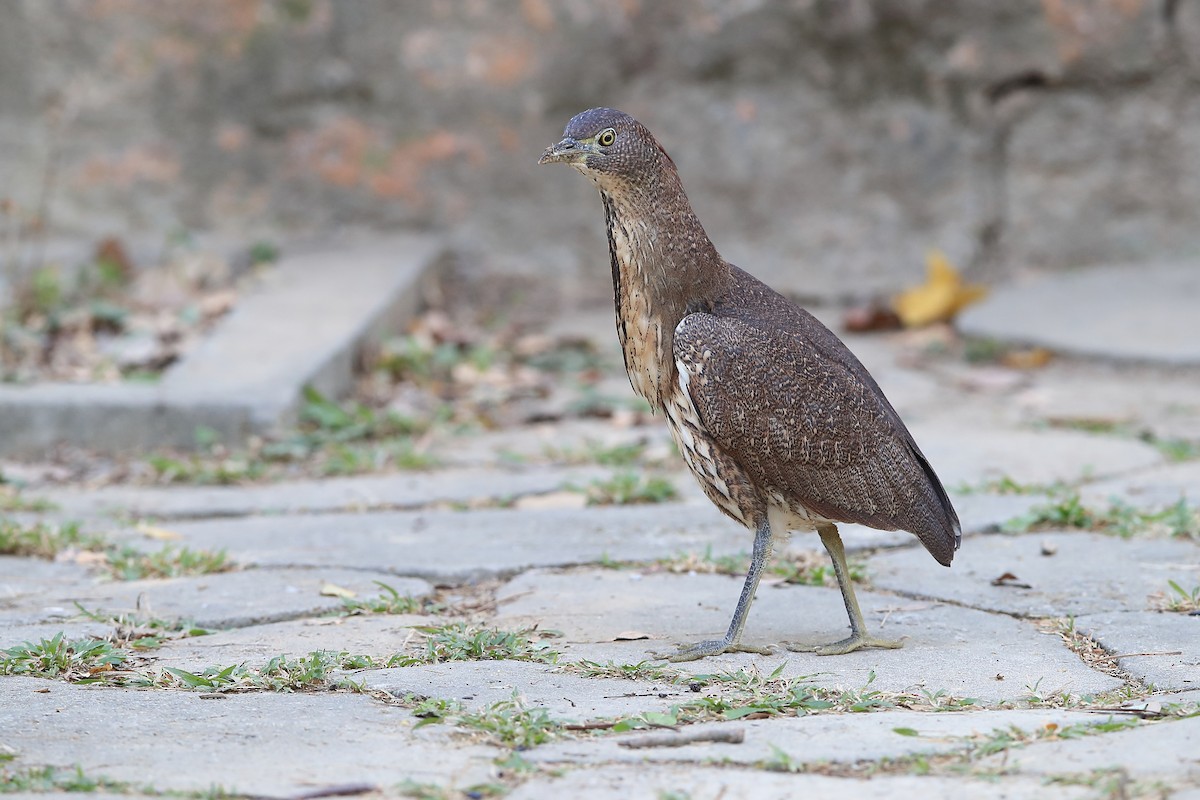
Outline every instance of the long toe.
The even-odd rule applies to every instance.
[[[828,645],[809,645],[785,641],[784,645],[789,651],[798,652],[812,652],[820,656],[843,655],[862,649],[896,649],[904,647],[903,640],[890,640],[869,636],[859,635],[850,637]]]
[[[650,654],[655,658],[677,663],[698,660],[705,657],[717,655],[728,652],[744,652],[770,656],[776,652],[772,647],[761,647],[731,642],[723,640],[706,640],[690,646],[681,646],[677,651],[668,653],[656,652]]]

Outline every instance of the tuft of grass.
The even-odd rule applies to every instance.
[[[434,613],[441,611],[442,607],[428,598],[419,598],[408,595],[402,595],[393,587],[380,581],[373,581],[381,590],[377,596],[360,600],[356,598],[342,598],[343,606],[340,613],[347,616],[369,614],[388,614],[392,615]]]
[[[956,487],[956,491],[963,494],[971,494],[982,493],[1006,495],[1032,495],[1036,494],[1055,495],[1066,492],[1068,488],[1064,483],[1058,482],[1050,484],[1024,483],[1018,481],[1007,475],[1003,475],[997,478],[989,479],[975,485],[964,483]]]
[[[769,573],[781,578],[787,583],[816,586],[837,586],[836,574],[832,565],[824,555],[815,551],[802,551],[790,556],[776,557],[767,568]],[[694,552],[684,553],[656,562],[657,567],[673,573],[719,574],[739,577],[745,575],[749,567],[750,556],[746,552],[716,557],[709,546],[702,555]],[[861,582],[867,579],[866,563],[859,559],[849,560],[847,567],[852,581]]]
[[[662,503],[673,499],[678,495],[675,486],[668,480],[659,476],[644,476],[632,470],[615,473],[609,480],[595,480],[585,490],[588,505],[620,505]]]
[[[64,551],[71,549],[94,551],[102,551],[106,545],[102,538],[82,534],[77,523],[54,525],[40,522],[32,525],[25,525],[9,520],[0,520],[0,555],[11,555],[52,559]]]
[[[1049,427],[1076,430],[1093,434],[1140,440],[1156,448],[1169,461],[1178,463],[1200,458],[1200,441],[1175,437],[1163,437],[1148,429],[1141,429],[1127,421],[1086,418],[1067,418],[1048,421]]]
[[[133,615],[122,614],[116,615],[98,611],[89,610],[76,601],[75,606],[83,617],[97,622],[114,625],[114,631],[108,635],[107,640],[116,647],[137,650],[151,650],[162,646],[167,640],[203,636],[214,632],[198,626],[187,620],[168,620],[150,617],[146,618]]]
[[[1007,521],[1001,528],[1007,532],[1020,533],[1043,528],[1057,528],[1080,529],[1114,534],[1126,539],[1139,535],[1165,535],[1184,538],[1200,538],[1200,509],[1191,508],[1184,498],[1164,508],[1156,510],[1143,510],[1119,501],[1112,501],[1107,509],[1095,510],[1085,506],[1077,492],[1063,494],[1050,503],[1037,506],[1028,513]]]
[[[123,664],[127,658],[127,654],[106,641],[97,639],[82,639],[69,642],[61,632],[49,639],[41,639],[38,643],[27,642],[0,651],[0,675],[14,675],[45,678],[59,678],[71,682],[93,682],[94,677]]]
[[[613,467],[633,467],[642,463],[647,444],[643,441],[607,445],[590,439],[585,441],[581,448],[557,448],[549,446],[544,449],[545,455],[552,460],[564,463],[578,464],[589,463]]]
[[[76,523],[53,525],[39,522],[33,525],[24,525],[11,521],[0,520],[0,555],[11,555],[52,559],[67,551],[76,550],[104,554],[103,567],[115,578],[121,580],[134,580],[214,573],[229,571],[236,567],[224,550],[216,552],[170,547],[151,553],[144,553],[128,545],[115,545],[98,535],[82,533]]]
[[[668,572],[679,574],[695,573],[700,574],[715,574],[735,576],[744,575],[749,567],[749,554],[745,552],[723,555],[714,555],[709,545],[703,553],[688,552],[680,553],[672,557],[661,559],[655,562],[655,566]]]
[[[278,655],[259,668],[250,668],[243,664],[209,667],[197,673],[169,667],[163,668],[168,685],[174,684],[184,688],[208,691],[238,692],[256,690],[289,693],[303,691],[343,689],[360,692],[365,689],[361,684],[333,674],[339,670],[368,668],[383,666],[368,656],[353,655],[345,651],[319,650],[299,658]]]
[[[8,486],[0,486],[0,512],[14,513],[19,512],[42,513],[57,510],[58,506],[54,503],[44,498],[28,497],[24,496],[21,490]],[[0,476],[0,484],[4,478]]]
[[[1189,591],[1174,580],[1168,580],[1169,591],[1161,592],[1152,598],[1154,608],[1161,611],[1186,613],[1193,614],[1200,612],[1200,585],[1194,587]]]
[[[440,418],[442,411],[429,420],[416,420],[388,410],[378,410],[356,402],[337,403],[308,386],[305,390],[296,428],[289,433],[265,442],[255,440],[248,446],[232,452],[217,443],[211,431],[197,430],[196,444],[202,452],[187,455],[161,454],[149,457],[147,463],[158,482],[209,485],[230,485],[284,477],[295,473],[297,467],[318,475],[349,475],[392,468],[403,469],[426,469],[436,465],[436,460],[413,438],[428,431]]]
[[[403,701],[413,704],[413,712],[420,720],[417,727],[432,724],[446,723],[474,730],[485,735],[487,739],[500,745],[516,749],[525,749],[549,742],[558,735],[562,728],[562,723],[551,718],[545,708],[528,708],[515,691],[512,698],[499,701],[479,711],[468,711],[457,701],[435,698],[418,699],[409,694]]]
[[[78,766],[72,769],[63,769],[52,766],[26,768],[14,771],[0,771],[0,794],[24,792],[33,793],[86,792],[105,792],[115,794],[128,794],[136,791],[130,784],[101,776],[95,777],[89,776]]]
[[[598,662],[585,659],[564,664],[559,669],[586,677],[619,678],[633,680],[666,681],[674,683],[684,680],[682,674],[675,670],[644,660],[634,664],[617,664],[610,660],[602,664]]]
[[[784,579],[785,583],[815,586],[829,586],[836,587],[838,583],[833,565],[824,554],[813,551],[803,551],[788,557],[780,558],[774,561],[770,568],[771,573]],[[866,562],[856,558],[847,560],[847,569],[850,579],[857,583],[865,582],[867,578]]]
[[[146,459],[159,483],[205,485],[232,485],[258,480],[266,474],[267,465],[264,461],[244,455],[232,456],[218,456],[192,455],[188,456],[156,455]]]
[[[558,655],[543,638],[556,634],[528,629],[508,631],[491,628],[482,628],[463,623],[455,623],[441,626],[423,626],[414,628],[425,636],[425,650],[420,656],[395,656],[388,666],[408,666],[449,661],[497,660],[513,660],[556,663]]]
[[[129,581],[151,578],[168,578],[192,575],[214,574],[233,570],[236,566],[228,557],[226,551],[193,550],[186,547],[176,548],[169,546],[155,552],[145,553],[128,546],[110,548],[108,555],[108,567],[117,579]]]

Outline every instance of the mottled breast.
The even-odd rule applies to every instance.
[[[753,486],[740,466],[715,443],[705,429],[689,393],[689,381],[707,381],[702,362],[687,362],[680,360],[676,362],[678,381],[666,397],[665,408],[669,429],[680,453],[706,495],[723,513],[747,527],[755,528],[760,525],[767,511],[760,494]]]

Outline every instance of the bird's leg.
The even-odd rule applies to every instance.
[[[856,598],[853,586],[846,563],[844,546],[835,524],[825,523],[816,527],[821,539],[833,562],[835,572],[851,624],[851,635],[845,639],[825,646],[802,646],[789,643],[784,643],[788,650],[814,652],[818,655],[842,655],[864,648],[874,648],[895,649],[903,646],[902,640],[887,640],[869,636],[866,632],[865,622]]]
[[[674,653],[653,653],[654,657],[674,662],[686,662],[727,652],[747,652],[769,655],[773,652],[770,648],[748,646],[740,643],[740,638],[763,571],[771,553],[771,528],[765,517],[758,527],[755,536],[751,561],[733,617],[724,638],[719,640],[706,640],[690,646],[683,646]]]

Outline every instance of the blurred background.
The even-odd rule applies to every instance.
[[[1135,342],[1134,360],[1200,359],[1194,312],[1146,304],[1135,288],[1169,300],[1200,296],[1195,267],[1200,250],[1200,0],[679,0],[665,4],[639,0],[427,0],[0,0],[0,263],[4,287],[0,366],[4,383],[77,382],[153,385],[155,395],[0,394],[0,450],[38,455],[63,438],[97,448],[237,442],[274,424],[322,417],[326,397],[347,397],[421,421],[453,418],[491,426],[602,412],[630,402],[611,329],[611,284],[601,208],[593,189],[571,170],[538,168],[535,160],[574,114],[599,104],[619,107],[644,121],[673,155],[698,214],[724,256],[822,313],[836,331],[923,328],[906,346],[1021,370],[1098,341],[1101,357],[1153,329],[1155,339]],[[275,378],[259,368],[290,357],[244,353],[283,312],[260,298],[246,305],[241,333],[219,322],[256,293],[282,296],[285,287],[311,304],[288,312],[301,328],[334,315],[331,297],[395,295],[395,307],[381,316],[343,303],[344,335],[374,347],[350,369],[317,364]],[[349,244],[399,235],[437,243],[437,286],[413,301],[416,283],[371,284]],[[136,410],[211,401],[213,380],[240,369],[247,381],[224,380],[225,417],[187,413],[149,429]],[[973,346],[944,324],[988,288],[991,318]],[[1104,275],[1088,284],[1054,284],[1005,299],[997,291],[1037,276]],[[287,258],[323,247],[346,255],[289,271]],[[549,336],[547,310],[595,309]],[[117,428],[113,409],[131,409],[124,439],[96,437]],[[289,394],[268,411],[244,405],[286,387]],[[564,399],[563,365],[585,390]],[[394,250],[397,261],[420,261],[411,243]],[[388,341],[364,335],[397,319]],[[279,329],[276,340],[300,350],[296,333]],[[187,352],[207,353],[187,378]],[[1145,269],[1174,264],[1166,278]],[[1055,327],[1026,337],[1034,322]],[[306,383],[325,395],[300,397]],[[311,344],[310,353],[348,347]]]
[[[675,158],[701,218],[726,257],[798,293],[834,300],[892,290],[921,277],[925,252],[938,247],[960,268],[992,280],[1022,268],[1059,269],[1200,253],[1200,4],[1191,0],[789,0],[681,0],[677,2],[554,0],[391,0],[2,0],[0,32],[0,194],[5,204],[4,253],[35,250],[34,239],[90,243],[111,235],[138,252],[184,232],[238,245],[316,240],[339,228],[432,229],[449,235],[471,270],[542,277],[570,303],[606,296],[609,279],[599,207],[589,188],[567,170],[537,170],[534,160],[574,113],[597,104],[620,107],[646,122]]]

